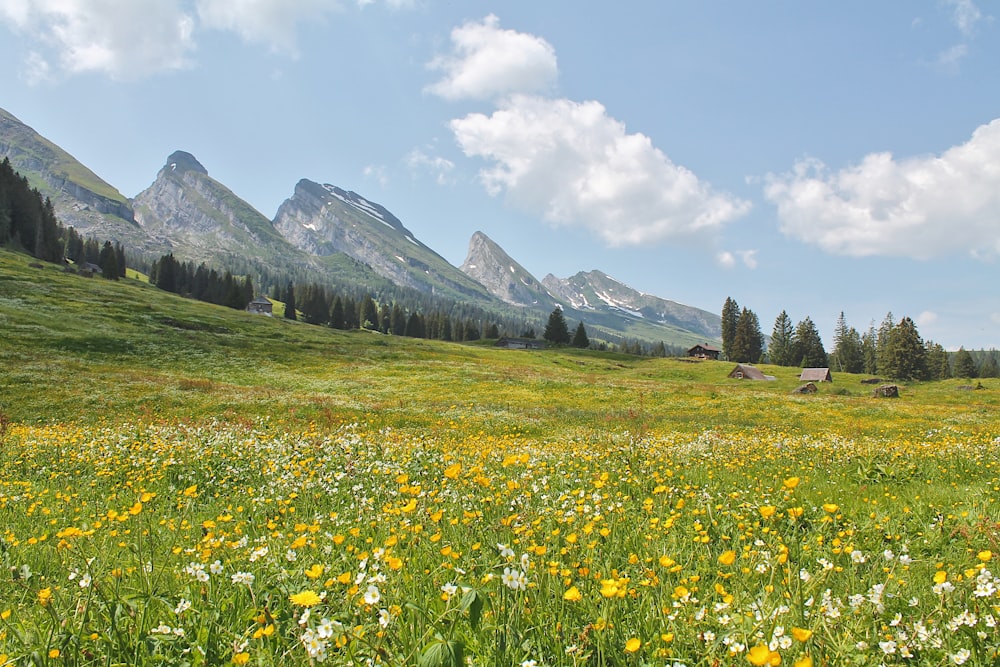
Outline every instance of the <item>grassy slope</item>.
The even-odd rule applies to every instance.
[[[179,298],[132,279],[119,283],[64,274],[59,267],[31,268],[27,257],[0,250],[0,410],[15,421],[118,421],[134,419],[243,419],[263,416],[289,423],[315,421],[321,426],[360,421],[376,426],[442,434],[516,433],[543,438],[604,438],[624,434],[757,427],[803,433],[856,435],[888,433],[910,438],[955,423],[991,438],[999,401],[996,381],[986,381],[987,391],[958,391],[958,381],[907,386],[898,401],[872,399],[858,377],[839,375],[816,396],[800,397],[788,393],[798,385],[797,369],[766,367],[779,380],[765,384],[727,380],[730,363],[641,358],[577,350],[505,351],[485,345],[465,345],[391,337],[367,332],[340,332],[276,318],[270,319]]]
[[[69,180],[99,195],[111,200],[126,203],[128,199],[116,189],[104,181],[61,148],[46,139],[8,113],[0,109],[0,115],[21,125],[20,131],[12,138],[12,142],[31,156],[39,159],[48,164],[52,173],[65,176]],[[45,194],[55,194],[45,181],[41,174],[20,169],[21,173],[28,177],[34,187],[38,187]]]

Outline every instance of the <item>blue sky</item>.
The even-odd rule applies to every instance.
[[[300,178],[336,184],[387,206],[421,239],[457,266],[463,262],[471,234],[481,229],[539,278],[597,268],[642,291],[717,312],[728,295],[757,313],[766,334],[783,308],[795,322],[809,315],[819,327],[829,351],[838,313],[861,332],[890,312],[915,319],[922,335],[951,349],[1000,347],[1000,32],[993,5],[980,0],[808,3],[582,3],[577,1],[291,0],[0,0],[0,105],[51,139],[131,198],[150,184],[172,150],[193,152],[213,176],[271,218]]]

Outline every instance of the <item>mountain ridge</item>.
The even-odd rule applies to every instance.
[[[467,260],[457,268],[419,240],[390,210],[356,192],[302,178],[271,220],[210,175],[193,154],[178,150],[170,154],[151,185],[129,200],[56,145],[0,108],[0,156],[13,156],[29,167],[28,180],[53,190],[59,184],[60,200],[53,199],[59,219],[82,234],[118,241],[146,256],[176,252],[180,260],[244,267],[321,283],[331,280],[365,289],[382,289],[389,284],[495,312],[520,314],[542,322],[558,304],[569,317],[583,321],[596,337],[611,340],[632,338],[683,346],[718,339],[721,333],[718,315],[640,292],[599,271],[581,272],[562,281],[549,273],[541,282],[481,231],[473,233]],[[93,202],[101,196],[115,213],[97,212]]]

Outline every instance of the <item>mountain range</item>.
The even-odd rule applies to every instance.
[[[167,159],[150,186],[130,199],[55,144],[0,108],[0,154],[53,204],[60,221],[83,235],[121,242],[129,252],[154,257],[170,252],[179,260],[294,277],[297,282],[335,283],[377,291],[394,286],[503,314],[521,314],[541,322],[559,305],[568,319],[584,321],[593,339],[630,339],[686,346],[720,339],[720,317],[713,313],[640,292],[595,269],[562,279],[549,274],[540,281],[480,230],[473,234],[465,262],[457,268],[419,240],[391,211],[357,193],[306,179],[300,180],[270,220],[220,182],[190,153],[175,150]]]

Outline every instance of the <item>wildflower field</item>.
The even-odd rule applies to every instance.
[[[907,386],[898,400],[874,400],[856,376],[838,375],[815,396],[793,396],[794,370],[773,368],[775,383],[743,384],[726,378],[730,365],[559,351],[532,353],[337,332],[223,311],[132,285],[112,285],[23,268],[12,255],[0,253],[0,610],[0,664],[35,665],[722,665],[990,665],[1000,663],[1000,480],[998,384],[967,392],[957,381]]]

